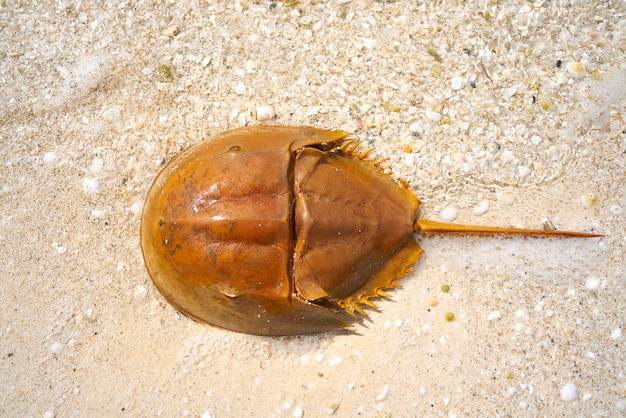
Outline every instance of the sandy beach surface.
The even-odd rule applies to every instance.
[[[10,417],[388,417],[613,417],[626,415],[626,4],[621,0],[493,1],[247,0],[229,1],[4,1],[0,2],[0,292],[0,415]],[[350,332],[275,338],[240,334],[193,322],[167,303],[154,286],[144,266],[139,240],[142,204],[152,181],[166,162],[184,149],[227,129],[264,124],[320,127],[354,132],[396,179],[403,179],[422,201],[422,217],[476,225],[597,232],[605,236],[591,239],[416,238],[426,252],[409,275]]]

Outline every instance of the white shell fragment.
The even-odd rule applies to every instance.
[[[600,286],[600,280],[594,277],[590,277],[586,279],[585,284],[586,289],[591,290],[598,290]]]
[[[247,92],[245,84],[241,81],[238,81],[235,87],[235,93],[237,93],[239,95],[243,95]]]
[[[65,345],[59,342],[54,342],[51,346],[50,348],[51,352],[55,354],[59,354],[64,350],[65,346]]]
[[[622,337],[622,332],[621,328],[616,328],[611,331],[611,335],[610,336],[611,340],[620,340]]]
[[[484,214],[488,211],[489,207],[489,203],[485,200],[480,202],[474,207],[472,211],[474,215],[479,216],[483,215]]]
[[[93,178],[85,178],[83,181],[84,190],[89,193],[95,193],[99,191],[101,187],[100,183],[97,179]]]
[[[386,399],[388,397],[389,393],[389,387],[387,386],[385,386],[382,391],[377,398],[378,401],[382,401]]]
[[[42,159],[42,160],[44,164],[49,164],[53,163],[56,159],[56,154],[53,152],[49,152],[45,153]]]
[[[492,321],[500,318],[501,316],[501,315],[500,311],[493,311],[488,314],[487,319],[488,321]]]
[[[293,411],[292,416],[295,418],[301,418],[303,415],[303,411],[301,407],[297,406]]]
[[[178,26],[174,25],[171,25],[162,32],[162,35],[170,37],[174,37],[179,34],[179,30]]]
[[[571,383],[567,383],[561,388],[560,395],[561,399],[566,402],[571,402],[576,400],[579,396],[578,388],[573,384]]]
[[[463,88],[463,87],[465,83],[464,79],[461,77],[453,77],[450,81],[450,85],[452,89],[452,90],[457,91]]]
[[[443,222],[451,222],[456,218],[458,214],[458,210],[454,207],[447,207],[440,212],[440,217]]]
[[[609,209],[610,212],[615,215],[621,215],[623,212],[623,210],[621,206],[617,205],[612,205]]]
[[[274,110],[270,107],[266,106],[257,106],[256,111],[256,119],[261,122],[266,121],[267,121],[274,118],[275,116]]]

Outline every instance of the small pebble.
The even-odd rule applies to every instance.
[[[385,386],[380,394],[377,398],[378,401],[382,401],[384,400],[388,397],[389,393],[389,387],[387,386]]]
[[[579,393],[577,388],[574,384],[570,383],[566,383],[561,389],[560,394],[561,399],[566,402],[571,402],[577,400],[579,396]]]
[[[445,318],[447,322],[453,322],[455,319],[455,314],[453,313],[446,313]]]
[[[486,201],[480,201],[473,209],[473,214],[477,216],[480,216],[484,214],[488,211],[489,207],[489,203]]]
[[[47,411],[43,414],[43,418],[54,418],[55,416],[54,412],[50,411]]]
[[[285,410],[289,410],[293,407],[293,403],[290,401],[286,401],[285,403],[284,401],[283,408]]]
[[[317,353],[316,358],[317,362],[319,363],[323,361],[324,357],[325,357],[323,353]]]
[[[201,418],[212,418],[211,414],[207,411],[201,414]]]
[[[617,405],[617,409],[621,412],[626,412],[626,400],[620,400]]]
[[[444,222],[451,222],[457,217],[458,213],[457,209],[454,207],[447,207],[440,212],[440,219]]]
[[[50,348],[51,352],[55,354],[59,354],[64,350],[65,346],[65,345],[59,342],[54,342],[51,346]]]

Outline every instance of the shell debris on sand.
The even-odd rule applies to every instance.
[[[577,400],[579,396],[579,392],[577,387],[573,384],[571,383],[567,383],[561,388],[560,395],[561,399],[566,402],[571,402]]]
[[[449,223],[455,220],[458,214],[458,210],[454,207],[450,206],[452,207],[447,207],[445,208],[441,211],[439,216],[442,222],[446,222]]]

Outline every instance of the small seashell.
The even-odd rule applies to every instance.
[[[59,354],[64,350],[65,346],[65,345],[59,342],[54,342],[51,346],[50,348],[51,352],[55,354]]]
[[[457,209],[454,207],[447,207],[440,212],[440,217],[443,222],[451,222],[457,217],[458,213]]]
[[[488,211],[489,207],[488,201],[484,200],[480,202],[473,208],[473,214],[477,216],[480,216],[484,214]]]
[[[587,192],[582,195],[581,196],[581,201],[584,207],[589,208],[593,206],[597,203],[597,197],[594,193],[590,192]]]
[[[174,37],[178,35],[179,33],[179,28],[175,25],[171,25],[162,32],[162,35],[170,37]]]

